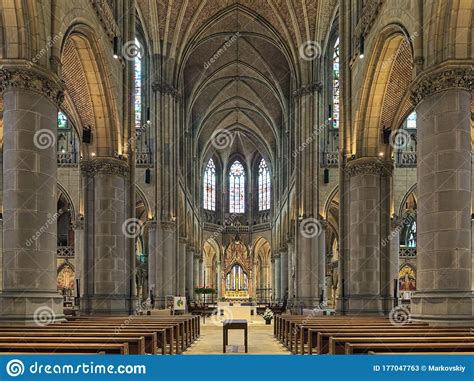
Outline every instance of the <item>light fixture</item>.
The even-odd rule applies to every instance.
[[[92,157],[95,157],[96,155],[95,151],[94,153],[93,151],[91,154]]]
[[[146,113],[147,124],[150,124],[151,123],[150,112],[150,108],[148,105]]]
[[[362,33],[359,38],[359,57],[360,59],[364,58],[365,49],[364,42],[364,37]]]
[[[113,55],[114,59],[118,59],[119,57],[119,38],[118,36],[114,36],[113,39]]]
[[[332,106],[330,103],[328,106],[328,121],[331,121],[332,119]]]
[[[384,155],[383,151],[382,153],[381,151],[379,154],[380,157],[383,157]]]

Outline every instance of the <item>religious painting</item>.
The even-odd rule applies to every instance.
[[[73,290],[75,286],[75,275],[74,271],[70,265],[68,264],[64,264],[60,269],[58,272],[57,279],[57,286],[58,290],[62,290],[64,291],[69,290]]]
[[[399,274],[399,289],[401,293],[404,292],[415,291],[416,289],[416,275],[414,269],[409,265],[405,265],[400,269]]]

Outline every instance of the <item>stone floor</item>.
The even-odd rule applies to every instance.
[[[262,322],[254,322],[248,324],[248,354],[290,354],[290,352],[276,340],[273,335],[273,325],[266,325]],[[201,333],[200,338],[183,354],[222,354],[223,336],[223,330],[221,322],[212,322],[201,323]],[[229,330],[229,344],[226,350],[228,354],[244,354],[244,333],[240,330]]]

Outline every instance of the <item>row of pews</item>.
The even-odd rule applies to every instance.
[[[414,353],[418,354],[431,353],[439,353],[474,354],[474,331],[472,327],[432,326],[422,323],[393,324],[388,318],[376,316],[369,317],[330,316],[275,315],[274,334],[277,339],[294,354],[405,354]]]
[[[186,350],[200,335],[200,317],[193,315],[167,316],[151,316],[109,316],[79,317],[60,323],[51,324],[44,326],[32,325],[34,326],[6,325],[0,326],[0,354],[26,354],[30,353],[69,354],[179,354]]]

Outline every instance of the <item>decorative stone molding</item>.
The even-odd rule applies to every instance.
[[[176,229],[176,223],[173,221],[161,221],[161,228],[166,231],[170,232],[174,232]]]
[[[54,80],[41,73],[35,71],[22,68],[5,68],[0,69],[0,94],[11,89],[23,89],[36,92],[47,97],[59,107],[62,103],[64,99],[64,93],[62,85],[59,81]]]
[[[182,237],[180,236],[178,240],[180,244],[187,244],[188,242],[188,241],[187,237]]]
[[[353,160],[348,162],[345,168],[345,172],[351,177],[363,174],[370,174],[379,176],[384,177],[388,177],[392,175],[393,169],[393,163],[386,161],[382,161],[377,158],[367,157]]]
[[[148,231],[154,231],[156,229],[157,225],[157,221],[155,220],[147,220],[145,223],[145,225]]]
[[[163,95],[170,95],[175,98],[180,98],[180,94],[179,90],[170,84],[163,81],[156,81],[152,83],[151,87],[154,92],[158,92]]]
[[[81,160],[80,166],[81,170],[84,175],[89,177],[93,177],[98,174],[105,174],[116,175],[124,177],[128,177],[129,169],[128,165],[125,161],[110,157],[100,157],[102,158],[97,158],[85,160]]]
[[[293,92],[293,97],[298,98],[307,95],[312,95],[322,90],[322,84],[319,82],[314,82],[309,84],[303,85],[298,89]]]
[[[358,23],[357,23],[354,34],[355,36],[355,40],[358,40],[360,35],[362,34],[366,36],[374,24],[376,18],[379,13],[384,1],[385,0],[367,0],[362,10],[362,13]]]
[[[112,43],[114,36],[120,36],[120,30],[115,20],[113,11],[109,4],[106,0],[91,0],[91,4],[97,15],[103,27],[105,32],[109,38]]]
[[[84,218],[79,218],[77,219],[76,219],[71,222],[71,227],[72,225],[73,230],[83,230],[84,228]]]
[[[423,75],[415,83],[412,88],[410,99],[414,106],[415,106],[427,97],[439,92],[450,89],[464,89],[470,92],[474,90],[473,82],[474,74],[472,67],[467,67],[463,68],[446,68],[440,71]]]

